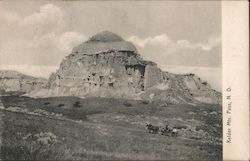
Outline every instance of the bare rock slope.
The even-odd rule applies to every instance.
[[[0,73],[0,95],[3,95],[17,93],[21,94],[23,93],[27,93],[36,89],[40,89],[46,85],[47,81],[46,79],[41,78],[37,78],[26,75],[20,73],[15,71],[5,70],[1,70]]]
[[[51,74],[46,88],[35,90],[29,94],[33,96],[83,96],[114,97],[118,98],[137,99],[158,100],[167,101],[173,103],[197,103],[201,102],[217,104],[221,103],[221,94],[211,88],[209,84],[201,80],[196,76],[192,74],[182,75],[177,75],[161,71],[154,62],[143,60],[133,44],[124,40],[119,36],[109,31],[105,31],[95,35],[85,42],[73,48],[72,53],[65,58],[61,63],[59,68],[56,73]]]

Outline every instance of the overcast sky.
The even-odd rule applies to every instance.
[[[159,2],[155,1],[151,2],[147,1],[143,2],[139,1],[133,2],[132,1],[124,2],[107,1],[101,2],[96,1],[92,2],[76,1],[46,1],[42,2],[28,1],[22,2],[14,1],[10,2],[2,1],[0,5],[0,66],[25,66],[29,65],[38,66],[46,66],[49,68],[53,68],[57,67],[63,58],[71,52],[72,48],[80,43],[85,41],[92,35],[104,30],[109,30],[121,36],[125,39],[133,42],[136,46],[140,54],[146,59],[155,61],[161,66],[166,66],[168,65],[202,69],[211,68],[221,69],[221,9],[220,2],[214,1],[208,1],[204,2],[198,1],[169,1]]]

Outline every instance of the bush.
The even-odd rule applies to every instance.
[[[63,104],[59,104],[58,107],[63,107],[65,105]]]
[[[195,129],[197,131],[202,130],[202,127],[200,126],[196,126]]]
[[[143,99],[142,104],[149,104],[151,102],[148,100],[144,100]]]
[[[73,105],[74,108],[78,108],[82,106],[81,105],[80,101],[76,101]]]
[[[129,102],[124,102],[123,105],[127,107],[131,107],[133,105]]]
[[[51,103],[49,102],[45,102],[44,105],[49,105]]]

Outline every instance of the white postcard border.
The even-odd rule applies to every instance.
[[[223,160],[249,160],[249,22],[248,24],[249,17],[248,13],[249,9],[247,1],[222,1],[222,61],[223,73],[222,77],[223,85],[223,150]]]

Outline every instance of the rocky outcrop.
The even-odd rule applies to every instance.
[[[27,93],[36,89],[40,89],[44,87],[44,86],[47,82],[47,80],[45,79],[40,78],[36,78],[19,73],[20,72],[6,70],[2,70],[1,72],[0,70],[0,95],[16,94],[20,94]]]
[[[116,34],[106,31],[104,31],[95,35],[85,42],[73,48],[72,53],[65,58],[61,63],[59,68],[56,73],[51,74],[47,87],[40,90],[34,90],[30,95],[37,96],[88,96],[109,97],[113,97],[133,99],[144,99],[161,100],[176,103],[198,102],[213,103],[220,103],[220,94],[212,89],[208,84],[202,81],[196,76],[192,74],[186,75],[176,75],[166,72],[161,71],[154,62],[143,60],[132,43],[126,41]]]
[[[198,103],[203,102],[201,103],[216,104],[221,104],[221,95],[218,91],[213,90],[207,82],[203,81],[198,77],[193,74],[178,75],[169,73],[167,72],[162,72],[162,74],[163,78],[162,78],[160,83],[155,85],[148,89],[140,96],[144,99],[154,100],[161,101],[166,101],[170,103]]]

